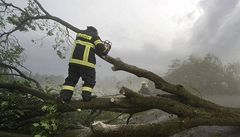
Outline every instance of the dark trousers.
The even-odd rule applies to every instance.
[[[95,80],[96,78],[95,69],[82,66],[73,64],[69,64],[68,73],[68,75],[66,79],[65,78],[65,82],[64,85],[68,85],[76,87],[74,86],[76,85],[80,78],[81,76],[81,78],[84,82],[83,87],[85,86],[93,88],[94,87],[96,82]]]
[[[96,76],[95,70],[94,68],[90,68],[88,67],[82,66],[75,64],[69,64],[68,73],[68,75],[64,82],[63,87],[61,91],[60,95],[62,98],[66,98],[66,100],[69,100],[69,98],[71,99],[74,89],[74,88],[78,82],[80,78],[83,80],[84,84],[82,86],[82,91],[91,92],[92,92],[92,90],[95,85],[96,81],[95,82]]]

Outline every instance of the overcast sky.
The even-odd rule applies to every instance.
[[[119,57],[125,62],[142,67],[161,74],[165,73],[172,60],[177,58],[182,59],[186,58],[191,54],[203,55],[206,53],[212,53],[218,56],[225,61],[235,61],[240,59],[240,45],[240,7],[239,0],[67,0],[38,0],[52,15],[57,16],[78,27],[83,30],[89,25],[95,26],[99,31],[100,36],[103,40],[108,39],[113,43],[112,49],[109,54],[114,57]],[[67,63],[69,56],[64,60],[60,60],[56,55],[51,46],[46,44],[38,48],[25,44],[27,58],[25,65],[35,73],[51,74],[62,75],[66,76],[67,72]],[[122,75],[122,73],[110,71],[111,65],[99,59],[97,64],[97,75],[101,77],[108,75]]]

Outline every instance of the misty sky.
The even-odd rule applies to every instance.
[[[182,59],[186,58],[191,54],[203,55],[206,53],[212,53],[218,56],[225,61],[235,61],[240,59],[239,50],[240,52],[240,7],[239,0],[100,0],[38,0],[52,15],[57,16],[78,27],[83,30],[89,25],[95,26],[99,31],[100,36],[103,40],[108,39],[114,44],[109,54],[114,57],[119,57],[125,62],[142,67],[161,74],[165,73],[172,60],[177,58]],[[53,74],[66,76],[67,72],[67,63],[69,56],[65,60],[61,60],[57,57],[50,44],[44,43],[43,46],[37,48],[25,43],[27,59],[25,65],[35,73]],[[119,72],[112,72],[110,69],[111,65],[98,58],[97,69],[97,76],[101,76],[114,75],[119,76],[123,74]]]

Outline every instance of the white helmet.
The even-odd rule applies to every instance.
[[[146,85],[147,84],[146,81],[142,81],[142,83],[141,81],[142,85]]]
[[[146,81],[142,81],[142,86],[144,87],[148,87],[148,85]]]

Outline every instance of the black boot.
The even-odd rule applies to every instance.
[[[95,98],[98,96],[94,95],[92,97],[91,92],[86,91],[82,91],[82,95],[81,93],[83,101],[86,102],[91,101],[91,99]]]
[[[67,90],[62,90],[60,93],[60,99],[64,101],[65,102],[69,102],[71,100],[73,93],[73,91]]]

